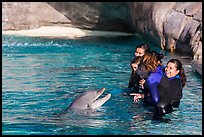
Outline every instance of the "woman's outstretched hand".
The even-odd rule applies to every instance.
[[[138,102],[140,98],[144,98],[144,94],[138,93],[132,93],[129,95],[133,95],[134,97],[134,102]]]

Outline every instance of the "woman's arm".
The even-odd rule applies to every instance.
[[[160,82],[160,81],[162,77],[162,75],[158,73],[151,73],[149,77],[148,76],[147,80],[149,87],[150,95],[152,100],[154,104],[157,104],[159,101],[159,96],[158,87],[157,87]]]

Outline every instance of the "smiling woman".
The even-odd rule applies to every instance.
[[[168,78],[170,78],[177,75],[178,74],[180,70],[179,71],[175,65],[177,64],[175,64],[170,61],[169,62],[166,67],[165,70],[165,72]]]
[[[179,75],[181,78],[183,88],[184,87],[186,83],[187,80],[186,79],[184,68],[182,67],[182,63],[177,59],[172,59],[167,62],[167,66],[165,68],[165,72],[168,78],[171,78],[177,76],[175,75]]]
[[[187,79],[186,78],[184,68],[182,67],[182,63],[177,59],[172,59],[167,62],[167,66],[165,68],[165,73],[166,75],[169,79],[171,83],[171,89],[173,94],[172,103],[173,107],[179,107],[180,101],[183,96],[183,93],[182,92],[183,88],[186,84]]]
[[[170,92],[171,87],[170,83],[168,79],[164,74],[163,76],[163,71],[161,63],[159,62],[155,55],[150,53],[146,53],[142,58],[139,66],[140,66],[144,69],[139,69],[140,67],[138,69],[138,74],[143,76],[143,74],[149,74],[147,78],[147,84],[149,88],[149,97],[151,98],[149,102],[147,102],[154,106],[155,109],[154,114],[155,118],[162,118],[163,115],[170,113],[174,110],[173,109],[171,105],[171,102],[172,96]],[[148,101],[147,99],[146,101]]]

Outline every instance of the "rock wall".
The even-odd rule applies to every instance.
[[[42,2],[2,2],[2,15],[3,30],[15,30],[28,29],[37,28],[41,26],[57,25],[58,26],[74,26],[78,28],[85,29],[98,30],[111,31],[128,32],[133,33],[133,30],[131,26],[132,21],[128,21],[131,19],[129,12],[129,8],[127,4],[123,2],[104,2],[106,3],[98,2],[46,2],[48,3]]]
[[[130,18],[129,8],[127,4],[123,2],[76,2],[62,2],[58,3],[54,2],[49,2],[47,3],[65,16],[69,19],[70,19],[72,24],[75,26],[79,28],[95,30],[112,31],[128,32],[133,33],[133,28],[132,30],[131,24],[132,22],[130,21],[131,17]]]
[[[70,26],[83,29],[96,30],[115,31],[133,33],[140,35],[164,49],[179,52],[182,54],[192,56],[194,61],[201,64],[202,60],[202,2],[2,2],[2,30],[17,30],[38,28],[41,26]]]
[[[39,28],[40,26],[44,26],[65,24],[68,26],[72,26],[71,23],[71,21],[62,14],[46,3],[40,2],[3,2],[2,5],[2,30],[17,30],[30,29]]]
[[[198,73],[202,75],[202,2],[135,2],[130,4],[130,9],[133,22],[135,30],[135,32],[139,32],[145,37],[149,39],[154,43],[160,45],[162,49],[166,49],[180,53],[182,55],[188,55],[192,57],[192,65]]]
[[[155,41],[164,49],[176,50],[184,54],[191,55],[195,55],[193,59],[199,59],[202,55],[202,3],[200,2],[134,2],[131,7],[132,15],[136,30],[136,32],[140,32],[142,34],[146,37],[153,39],[152,42]]]

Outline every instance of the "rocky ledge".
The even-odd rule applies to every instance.
[[[169,50],[177,52],[182,55],[187,55],[192,57],[192,65],[202,76],[202,2],[104,2],[106,3],[100,2],[2,2],[2,24],[3,34],[13,31],[16,33],[23,30],[40,29],[44,26],[67,27],[72,27],[79,32],[80,36],[85,36],[88,34],[99,34],[97,33],[89,33],[96,31],[107,31],[122,33],[144,37],[144,38],[165,50]],[[72,33],[66,29],[63,32],[68,36],[73,35],[76,31]],[[62,34],[55,31],[50,33],[50,35],[57,34],[54,37]],[[107,35],[107,33],[100,34],[103,35]]]

